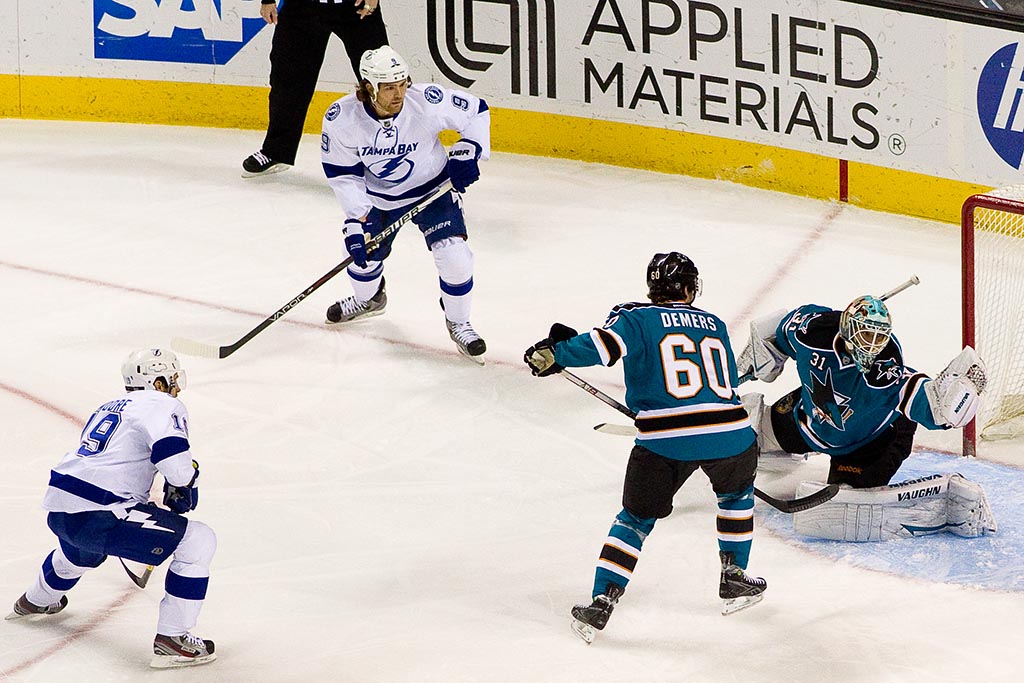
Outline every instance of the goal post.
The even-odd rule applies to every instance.
[[[1024,431],[1024,184],[1001,188],[969,197],[963,204],[961,219],[962,277],[962,324],[963,344],[972,346],[986,363],[988,370],[988,385],[976,418],[963,431],[963,455],[976,455],[978,440],[1013,438]]]

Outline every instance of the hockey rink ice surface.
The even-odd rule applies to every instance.
[[[759,503],[750,571],[769,581],[763,603],[727,618],[720,615],[714,497],[704,475],[694,474],[649,538],[630,586],[604,632],[588,647],[569,630],[569,607],[589,600],[595,561],[619,504],[630,439],[593,432],[598,422],[622,422],[621,416],[562,378],[532,378],[521,356],[557,320],[582,330],[602,323],[613,304],[643,299],[645,264],[656,251],[683,250],[700,268],[705,291],[696,303],[727,321],[738,352],[751,316],[812,302],[841,308],[861,293],[883,293],[916,273],[922,282],[888,302],[910,366],[935,374],[960,351],[958,228],[703,179],[497,153],[464,197],[476,265],[473,324],[489,344],[484,368],[457,355],[438,306],[437,274],[417,230],[404,228],[386,265],[387,314],[343,328],[322,325],[327,305],[351,291],[340,275],[226,360],[184,357],[193,452],[201,465],[201,500],[193,516],[214,528],[219,540],[207,600],[195,633],[217,641],[217,662],[171,673],[148,669],[165,568],[139,591],[114,559],[83,577],[62,614],[37,622],[0,622],[0,681],[485,681],[489,682],[762,681],[1019,681],[1024,565],[1020,515],[1022,443],[987,447],[976,463],[954,459],[960,434],[918,431],[917,450],[898,477],[956,470],[984,482],[1003,535],[998,539],[925,538],[884,544],[811,543],[794,538],[791,521]],[[4,433],[0,505],[0,610],[25,591],[54,542],[39,506],[51,468],[70,447],[93,409],[121,392],[120,365],[127,352],[183,336],[219,345],[232,343],[342,260],[341,212],[320,171],[317,136],[305,136],[295,170],[261,179],[242,180],[239,165],[259,145],[263,132],[0,119],[0,409]],[[788,497],[800,479],[821,479],[828,464],[818,457],[759,475],[758,487]],[[582,368],[578,374],[619,399],[624,391],[620,368]],[[775,384],[755,386],[773,400],[796,385],[792,366]]]

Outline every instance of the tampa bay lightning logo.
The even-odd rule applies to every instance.
[[[397,184],[403,182],[412,174],[415,163],[407,157],[411,150],[406,151],[406,145],[400,144],[397,127],[379,129],[373,146],[378,155],[386,157],[366,164],[366,168],[375,176],[383,181]]]
[[[336,102],[330,106],[325,115],[325,118],[329,121],[335,120],[340,113],[340,105]]]
[[[438,86],[430,85],[424,90],[424,96],[427,101],[433,104],[439,104],[443,99],[443,91]]]
[[[999,157],[1015,169],[1020,169],[1024,150],[1024,83],[1021,78],[1024,73],[1024,44],[1012,43],[995,52],[985,65],[979,79],[977,94],[977,104],[980,123],[990,144]]]

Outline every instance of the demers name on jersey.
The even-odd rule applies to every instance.
[[[695,312],[663,312],[660,314],[663,327],[668,328],[682,327],[699,328],[711,331],[717,331],[718,328],[713,317]]]

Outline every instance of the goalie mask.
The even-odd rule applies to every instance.
[[[372,96],[376,99],[380,84],[404,81],[409,81],[409,71],[407,63],[395,50],[387,44],[377,49],[364,51],[359,64],[359,74],[361,78],[369,83],[372,88]]]
[[[131,352],[122,365],[121,370],[126,390],[155,390],[154,383],[158,378],[163,380],[169,389],[177,389],[176,393],[185,389],[186,383],[186,375],[179,362],[176,355],[170,350],[157,349],[142,349]]]
[[[691,259],[678,252],[656,253],[647,267],[647,274],[648,298],[655,303],[664,301],[681,300],[685,298],[687,289],[692,290],[694,299],[698,296],[701,290],[701,282],[697,268]]]
[[[859,370],[863,373],[867,373],[875,359],[888,344],[891,337],[892,324],[890,315],[883,301],[871,295],[865,295],[851,302],[840,316],[839,333]]]

